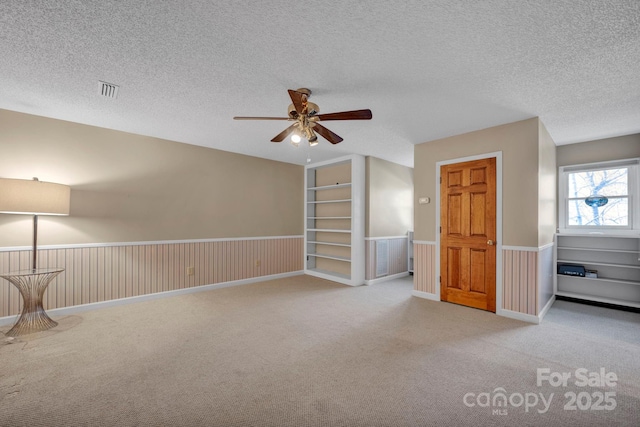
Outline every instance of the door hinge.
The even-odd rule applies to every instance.
[[[439,233],[443,232],[442,231],[442,227],[440,225],[439,229]]]
[[[439,277],[439,283],[441,283],[442,282],[441,277],[440,275]]]
[[[442,184],[442,178],[440,175],[439,179],[439,183]]]

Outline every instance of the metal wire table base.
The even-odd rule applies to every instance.
[[[48,316],[43,307],[43,295],[49,283],[65,269],[32,269],[7,273],[0,276],[10,282],[17,287],[23,299],[23,309],[14,326],[5,334],[9,336],[18,336],[50,329],[58,324]]]

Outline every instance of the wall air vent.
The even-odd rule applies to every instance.
[[[375,240],[376,254],[376,277],[385,276],[389,274],[389,240]]]
[[[118,97],[119,86],[114,84],[105,82],[103,81],[99,81],[99,85],[100,95],[105,97],[114,99]]]

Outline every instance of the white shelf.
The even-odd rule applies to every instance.
[[[319,229],[314,228],[310,229],[307,229],[307,231],[312,232],[321,232],[340,233],[351,233],[351,230],[337,229]]]
[[[349,262],[352,260],[348,257],[347,257],[332,255],[317,253],[307,253],[308,256],[312,256],[313,257],[329,259],[341,261]]]
[[[564,280],[565,278],[572,279],[591,281],[598,282],[618,283],[628,285],[640,286],[640,282],[631,280],[615,279],[616,278],[599,277],[595,278],[591,277],[586,277],[570,275],[566,275],[558,274],[558,280]]]
[[[327,186],[311,187],[307,188],[308,191],[313,191],[311,190],[318,191],[327,190],[341,188],[351,187],[351,183],[342,183],[344,184],[328,185]]]
[[[576,263],[589,265],[590,266],[605,266],[619,268],[623,268],[640,269],[640,265],[617,264],[615,263],[606,263],[594,261],[578,260],[572,260],[558,259],[557,262],[563,264],[576,264]]]
[[[589,248],[576,247],[558,247],[558,250],[584,251],[591,252],[604,252],[621,253],[625,253],[640,254],[640,250],[634,250],[612,249]]]
[[[351,219],[351,217],[349,216],[336,216],[334,217],[307,217],[308,220],[328,220]]]
[[[314,201],[307,201],[308,204],[317,204],[336,203],[349,203],[353,200],[351,199],[340,199],[336,200],[332,200],[318,201],[312,200]]]
[[[351,245],[349,244],[338,243],[322,241],[307,241],[308,244],[317,244],[331,246],[347,247],[351,247]]]
[[[326,270],[315,268],[309,268],[308,267],[307,272],[311,274],[330,279],[330,280],[335,278],[340,279],[347,281],[351,279],[350,278],[349,276],[344,274]]]
[[[619,232],[617,233],[583,233],[561,232],[556,235],[562,237],[572,237],[595,238],[617,238],[624,239],[628,238],[635,239],[640,239],[640,233],[636,231],[632,232]]]

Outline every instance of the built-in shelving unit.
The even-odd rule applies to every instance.
[[[362,156],[353,155],[330,161],[307,165],[305,169],[305,186],[306,190],[305,203],[305,273],[354,286],[364,284],[364,160]]]
[[[559,296],[630,307],[640,308],[640,235],[634,236],[627,235],[557,234],[555,245],[556,265],[567,264],[582,266],[587,270],[596,271],[597,277],[580,277],[556,273],[555,288],[555,294]]]

